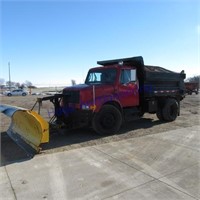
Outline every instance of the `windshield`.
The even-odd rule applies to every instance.
[[[115,82],[117,73],[117,70],[113,68],[114,69],[107,69],[103,68],[101,69],[90,71],[89,72],[86,79],[85,83],[88,84],[113,84]]]

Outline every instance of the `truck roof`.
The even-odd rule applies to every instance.
[[[113,65],[121,63],[129,65],[140,66],[144,66],[144,64],[143,57],[141,56],[136,56],[138,57],[123,58],[111,60],[99,61],[97,61],[97,64],[102,65]]]
[[[120,66],[113,64],[115,65],[111,65],[99,66],[91,68],[89,69],[92,70],[102,70],[102,68],[116,68],[116,69]]]

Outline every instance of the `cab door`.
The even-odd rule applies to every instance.
[[[118,97],[121,103],[122,107],[129,107],[138,106],[139,104],[139,83],[137,79],[136,70],[137,69],[129,68],[124,68],[126,69],[121,69],[120,80],[118,90]]]

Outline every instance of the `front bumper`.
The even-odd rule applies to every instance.
[[[67,128],[74,129],[84,127],[90,126],[93,113],[91,110],[84,110],[76,109],[71,112],[66,114],[67,113],[57,116],[57,118],[58,120],[63,122],[67,127]]]

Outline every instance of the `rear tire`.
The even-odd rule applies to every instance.
[[[178,112],[179,108],[178,103],[175,99],[168,99],[165,104],[162,110],[162,115],[164,120],[170,122],[170,121],[174,121],[177,117],[178,116]]]
[[[9,96],[9,97],[13,95],[10,93],[8,93],[7,96]]]
[[[162,112],[162,108],[160,107],[159,107],[156,113],[157,117],[160,121],[163,121],[164,120]]]
[[[94,117],[92,122],[92,126],[95,131],[101,135],[106,135],[115,134],[120,129],[122,122],[122,115],[120,111],[115,107],[111,105],[104,105],[98,113],[96,113]]]
[[[22,96],[26,96],[26,93],[22,93]]]

